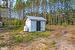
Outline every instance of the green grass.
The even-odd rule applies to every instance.
[[[6,43],[2,43],[1,42],[0,47],[3,47],[7,45]]]
[[[46,37],[50,36],[51,33],[49,32],[32,32],[30,33],[23,34],[19,33],[12,33],[12,39],[17,43],[25,42],[29,42],[35,39],[36,38],[42,37]]]
[[[47,37],[52,33],[48,32],[32,32],[31,35],[39,37]]]
[[[23,37],[20,35],[13,35],[13,39],[16,40],[14,41],[18,43],[23,41]]]

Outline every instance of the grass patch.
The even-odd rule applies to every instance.
[[[19,35],[14,35],[13,37],[14,41],[18,43],[23,42],[23,36]]]
[[[19,27],[16,31],[17,32],[23,32],[23,26]]]
[[[28,42],[32,40],[33,40],[33,36],[30,34],[25,34],[27,35],[18,33],[13,33],[12,36],[12,40],[16,43]]]
[[[27,42],[29,42],[33,40],[34,38],[34,36],[32,35],[28,35],[24,37],[24,41]]]
[[[12,34],[12,38],[14,41],[14,42],[18,43],[25,42],[29,42],[35,39],[35,38],[42,37],[46,37],[50,36],[51,33],[49,32],[33,32],[24,34],[18,33],[14,33]]]
[[[3,43],[0,43],[0,47],[2,47],[9,46],[9,44],[5,42],[1,42]]]
[[[49,32],[32,32],[31,35],[38,37],[46,37],[50,36],[51,33]]]
[[[1,47],[3,47],[7,45],[5,43],[1,43],[0,46]]]

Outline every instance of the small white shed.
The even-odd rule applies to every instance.
[[[45,31],[45,29],[46,19],[45,19],[42,17],[29,16],[25,16],[27,17],[26,22],[24,27],[24,31],[32,32],[39,31]]]

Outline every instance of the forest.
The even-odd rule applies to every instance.
[[[50,25],[63,25],[65,23],[69,25],[74,25],[75,23],[75,2],[74,4],[75,1],[73,0],[26,0],[28,1],[20,0],[10,0],[8,3],[8,0],[2,0],[5,2],[1,4],[0,7],[0,15],[1,13],[1,9],[3,9],[7,10],[8,8],[8,12],[5,13],[8,15],[4,15],[7,17],[3,17],[6,21],[7,19],[7,22],[3,21],[5,24],[6,26],[8,22],[10,26],[11,25],[15,25],[18,24],[18,25],[21,24],[22,26],[21,22],[20,23],[17,22],[18,19],[22,19],[24,20],[19,20],[19,21],[25,21],[26,14],[27,15],[32,16],[36,16],[43,17],[48,20],[47,21],[46,23]],[[12,19],[11,21],[10,23],[10,19]],[[1,20],[3,19],[0,19],[0,21]],[[3,14],[5,14],[4,12]],[[16,18],[16,22],[15,21]],[[16,14],[18,15],[15,15]],[[1,14],[0,16],[1,17]]]

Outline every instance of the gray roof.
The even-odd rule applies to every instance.
[[[46,21],[46,19],[42,17],[34,16],[26,16],[28,19],[33,20],[41,20]]]

